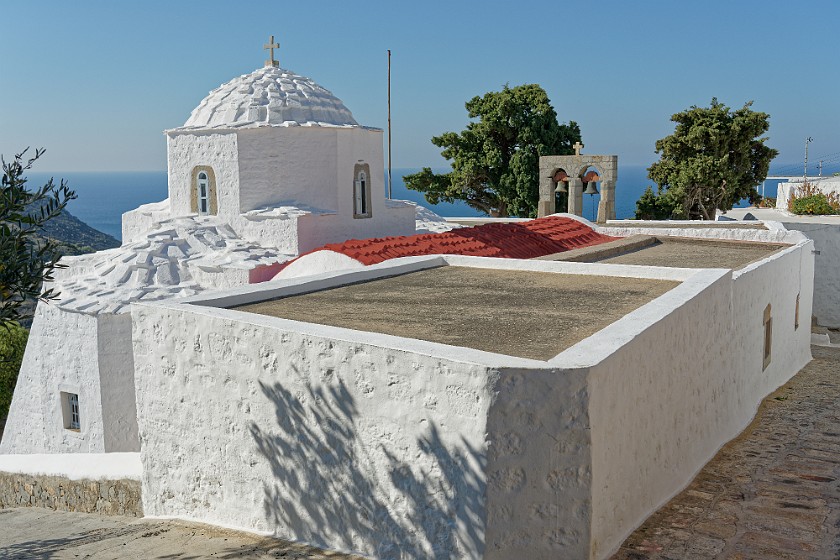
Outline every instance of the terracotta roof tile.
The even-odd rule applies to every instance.
[[[306,254],[321,250],[328,250],[344,254],[366,265],[376,264],[393,258],[437,254],[453,254],[475,256],[528,259],[611,241],[616,238],[597,233],[584,223],[566,217],[550,216],[524,222],[510,223],[493,223],[441,233],[433,233],[358,240],[353,239],[340,243],[329,244]]]

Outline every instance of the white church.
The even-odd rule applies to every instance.
[[[813,241],[774,222],[731,224],[609,222],[599,226],[569,214],[429,234],[428,211],[384,196],[383,131],[359,125],[340,100],[310,79],[279,68],[272,55],[266,66],[222,85],[204,98],[181,127],[167,130],[169,198],[124,214],[122,247],[69,259],[54,281],[62,300],[38,306],[0,449],[0,473],[11,459],[32,456],[51,465],[73,464],[75,457],[120,455],[138,463],[144,515],[193,520],[265,534],[374,558],[607,558],[644,519],[687,485],[719,448],[747,427],[761,401],[809,361],[814,266]],[[467,304],[467,294],[485,294],[483,305]],[[457,227],[439,219],[433,229],[442,232]],[[294,275],[281,273],[294,260]]]
[[[168,158],[169,198],[123,214],[123,245],[115,249],[63,260],[70,267],[56,272],[56,287],[63,295],[57,304],[38,306],[0,453],[139,451],[134,403],[130,303],[182,296],[269,279],[283,262],[330,242],[415,233],[415,204],[384,199],[383,130],[359,125],[341,101],[312,80],[280,68],[272,56],[265,67],[231,80],[206,96],[182,126],[166,131]]]

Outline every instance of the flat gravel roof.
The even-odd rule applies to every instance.
[[[547,360],[678,285],[675,281],[446,266],[437,268],[232,308],[237,310],[306,322],[387,334],[539,360]]]
[[[680,239],[656,236],[658,243],[636,250],[598,260],[593,258],[592,262],[690,268],[718,268],[739,269],[751,263],[764,258],[788,246],[779,244],[717,240],[714,241],[688,238]]]

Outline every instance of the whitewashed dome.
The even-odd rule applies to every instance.
[[[328,126],[351,127],[359,125],[342,102],[329,91],[310,79],[281,68],[268,66],[236,78],[211,91],[192,112],[182,128],[190,129],[259,127],[264,126]]]

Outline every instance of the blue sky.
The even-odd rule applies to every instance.
[[[804,138],[811,136],[810,158],[840,152],[840,91],[836,32],[840,2],[745,1],[661,2],[596,1],[364,2],[77,1],[0,2],[4,30],[0,35],[0,150],[7,158],[26,145],[48,148],[38,171],[161,170],[167,166],[163,130],[181,125],[207,92],[234,77],[261,67],[266,54],[261,47],[272,33],[280,44],[280,66],[310,77],[339,96],[362,124],[386,128],[386,49],[392,49],[393,144],[395,168],[446,165],[429,138],[448,130],[460,131],[467,122],[464,101],[507,84],[539,83],[546,89],[561,121],[575,120],[580,124],[587,153],[618,154],[620,163],[647,165],[656,160],[654,142],[674,130],[669,115],[693,105],[707,105],[713,96],[734,108],[754,99],[754,108],[771,114],[770,145],[780,150],[777,165],[802,162]]]

